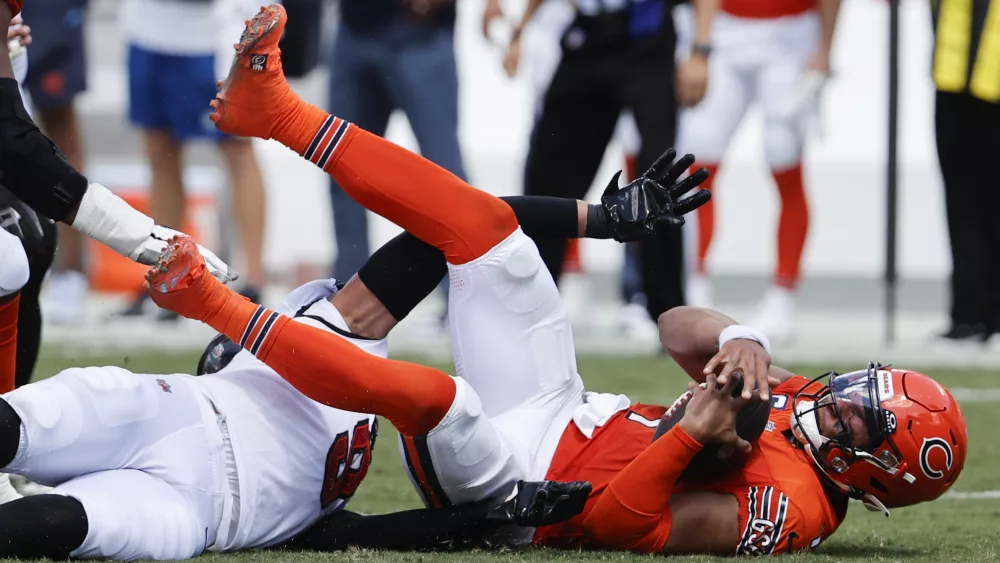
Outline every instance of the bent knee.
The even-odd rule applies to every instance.
[[[462,216],[458,219],[464,223],[459,234],[464,243],[456,253],[445,247],[446,258],[449,263],[459,265],[467,263],[485,255],[511,235],[518,227],[518,222],[514,211],[507,203],[500,199],[472,187],[474,200],[464,213],[461,207],[451,211]]]

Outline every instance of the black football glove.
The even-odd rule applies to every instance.
[[[587,482],[565,482],[546,481],[534,482],[518,481],[509,495],[496,498],[489,511],[487,519],[527,527],[538,527],[556,524],[567,520],[581,513],[591,491],[591,484]]]
[[[612,178],[601,199],[608,232],[617,242],[632,242],[684,224],[684,215],[696,209],[710,200],[712,194],[703,188],[688,197],[681,199],[684,195],[704,182],[709,176],[708,170],[701,168],[680,182],[676,181],[695,161],[694,156],[689,154],[674,162],[676,151],[670,148],[641,176],[623,188],[618,187],[619,172]]]

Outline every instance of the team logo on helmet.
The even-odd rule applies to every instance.
[[[950,470],[953,462],[953,452],[951,446],[946,440],[939,438],[925,438],[921,447],[919,458],[920,467],[924,475],[931,479],[937,480],[942,479],[945,475],[945,471],[935,469],[931,467],[929,458],[931,452],[935,449],[941,449],[945,455],[945,460],[946,470]]]

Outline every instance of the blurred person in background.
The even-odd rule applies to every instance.
[[[671,3],[666,0],[530,0],[513,33],[503,66],[512,77],[517,71],[522,53],[522,35],[526,25],[537,17],[553,30],[547,34],[558,46],[539,50],[548,60],[537,66],[544,77],[539,92],[536,114],[525,170],[525,194],[583,198],[588,192],[623,109],[631,110],[639,137],[637,169],[647,169],[664,148],[673,145],[676,129],[677,103],[694,104],[704,95],[708,76],[707,61],[699,51],[680,62],[675,78],[675,34]],[[642,242],[638,249],[642,282],[641,291],[623,280],[623,287],[629,287],[627,299],[644,296],[646,312],[653,321],[667,309],[683,304],[683,252],[679,230]],[[562,272],[566,247],[561,241],[536,240],[543,260],[557,282]],[[692,0],[697,16],[696,36],[707,43],[717,0]],[[503,13],[498,0],[490,0],[484,18],[484,32],[489,32],[490,22]]]
[[[546,92],[561,58],[561,38],[568,24],[574,18],[573,5],[569,0],[545,0],[530,17],[531,27],[525,32],[529,35],[530,53],[529,78],[535,95],[533,111],[536,120],[541,113]],[[625,307],[619,318],[619,328],[624,332],[655,328],[646,311],[646,298],[643,291],[642,266],[642,249],[640,243],[627,243],[624,247],[624,259],[620,282],[621,297]],[[611,138],[624,152],[624,174],[627,182],[638,177],[637,162],[641,140],[632,112],[626,108],[620,115]],[[507,23],[500,0],[488,0],[483,14],[482,33],[487,42],[501,43],[495,36],[503,31],[497,28],[503,23]],[[565,275],[586,275],[578,239],[569,239],[566,244],[561,272]],[[503,65],[508,77],[514,78],[518,72],[522,41],[519,37],[513,49],[506,50]]]
[[[8,55],[21,98],[25,99],[24,86],[28,68],[27,53],[27,47],[32,40],[30,27],[24,24],[23,18],[20,14],[12,18],[7,34]]]
[[[709,59],[709,85],[704,100],[681,112],[678,145],[680,150],[696,154],[700,160],[695,166],[708,168],[713,173],[706,184],[716,194],[714,179],[724,153],[751,103],[759,103],[764,113],[764,154],[778,188],[781,204],[777,233],[777,263],[770,287],[766,292],[751,323],[774,341],[783,342],[793,335],[796,290],[800,277],[800,266],[808,230],[809,216],[802,164],[803,145],[811,118],[815,117],[822,88],[830,72],[830,53],[841,0],[720,0],[720,12],[715,20],[710,42],[695,39],[687,48]],[[694,271],[688,282],[688,300],[693,306],[712,307],[712,288],[707,276],[707,260],[715,226],[714,201],[699,209],[697,217],[697,254]]]
[[[25,104],[40,127],[63,152],[71,165],[78,170],[86,169],[80,121],[74,106],[75,99],[87,89],[87,63],[84,27],[89,0],[47,0],[39,2],[26,2],[21,15],[30,25],[32,33],[30,60],[24,82],[24,88],[29,96],[24,98]],[[77,324],[82,321],[84,301],[89,288],[84,262],[84,237],[66,224],[60,224],[56,266],[48,279],[46,292],[47,314],[53,322],[64,324]]]
[[[216,143],[229,175],[234,212],[245,262],[242,272],[242,293],[252,299],[259,299],[266,282],[263,259],[266,195],[261,172],[251,140],[222,135],[208,118],[212,111],[209,104],[216,96],[218,32],[230,22],[220,21],[219,13],[231,13],[219,9],[214,0],[123,0],[121,21],[128,44],[129,120],[140,129],[151,176],[150,213],[158,224],[179,229],[185,217],[184,148],[192,142],[200,140]],[[124,313],[128,316],[143,315],[148,308],[156,309],[143,293]],[[177,318],[172,314],[156,310],[158,318]]]
[[[463,179],[467,179],[458,138],[458,81],[454,45],[454,30],[456,18],[455,0],[341,0],[339,21],[331,59],[328,107],[344,119],[379,136],[384,136],[392,113],[396,110],[404,111],[416,138],[421,155]],[[346,195],[332,178],[330,184],[337,252],[333,275],[337,279],[350,279],[369,258],[370,248],[366,210]]]
[[[936,87],[935,122],[938,157],[944,182],[946,210],[952,258],[950,327],[940,336],[947,341],[985,341],[1000,330],[1000,234],[1000,82],[1000,2],[993,0],[967,1],[937,0],[932,2],[936,44],[933,56],[933,77]]]

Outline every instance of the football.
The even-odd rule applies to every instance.
[[[745,456],[728,446],[708,444],[692,460],[681,476],[686,480],[714,480],[741,467],[745,461]],[[754,445],[765,430],[771,412],[771,401],[749,403],[737,414],[736,423],[737,435]],[[691,391],[686,391],[666,411],[660,421],[654,434],[654,441],[674,427],[684,416],[688,403],[692,396]],[[734,397],[742,392],[743,384],[739,382],[732,393]],[[735,375],[741,380],[743,376]],[[707,384],[702,383],[702,388]]]

